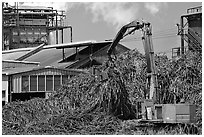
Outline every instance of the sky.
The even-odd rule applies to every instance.
[[[180,22],[180,15],[186,14],[186,10],[189,8],[202,5],[202,2],[75,2],[57,3],[51,2],[41,3],[32,2],[28,3],[20,3],[23,5],[53,6],[56,9],[65,10],[67,16],[65,20],[67,25],[71,25],[73,28],[73,42],[92,40],[101,41],[114,38],[116,34],[122,26],[134,20],[141,19],[145,20],[151,23],[153,31],[153,44],[155,53],[165,52],[169,57],[171,54],[171,49],[174,47],[180,47],[180,36],[177,35],[177,28],[176,24]],[[143,47],[141,39],[141,32],[136,32],[135,34],[126,37],[120,42],[124,45],[131,49],[138,49],[142,53],[144,53]],[[64,43],[70,42],[70,33],[67,29],[64,39]]]

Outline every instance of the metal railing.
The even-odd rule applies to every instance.
[[[199,7],[195,7],[187,9],[187,13],[190,14],[191,13],[202,12],[202,6],[197,6]]]

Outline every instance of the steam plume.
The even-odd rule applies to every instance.
[[[125,3],[127,2],[123,2],[103,3],[98,2],[96,3],[84,3],[86,7],[86,9],[91,11],[93,15],[93,22],[101,21],[102,19],[109,24],[116,26],[117,29],[125,24],[126,24],[136,19],[138,19],[139,16],[138,16],[141,12],[139,11],[147,10],[152,14],[154,15],[158,13],[161,9],[162,7],[168,5],[165,3],[159,3],[155,2],[143,3],[137,2],[129,3],[131,2]]]
[[[117,28],[120,27],[125,24],[135,19],[136,19],[138,11],[139,8],[137,3],[102,3],[96,2],[98,3],[86,3],[86,8],[92,12],[94,16],[93,17],[93,22],[96,22],[102,19],[106,22],[113,25],[117,27]]]
[[[142,12],[139,11],[148,10],[150,14],[154,15],[158,13],[161,9],[163,7],[167,6],[167,3],[151,2],[144,2],[146,3],[136,2],[131,3],[129,2],[94,2],[90,3],[86,2],[82,3],[74,2],[66,2],[68,3],[62,2],[46,2],[48,3],[40,2],[21,2],[22,7],[23,6],[40,6],[53,7],[54,9],[61,10],[66,10],[64,11],[70,10],[73,8],[77,8],[77,5],[81,5],[85,6],[86,10],[90,11],[92,13],[93,17],[92,21],[95,22],[104,21],[109,24],[116,27],[116,29],[117,29],[126,24],[136,19],[138,19],[138,15]]]
[[[150,2],[146,2],[148,3],[145,3],[145,7],[150,13],[154,15],[159,12],[160,9],[164,6],[166,6],[166,3]]]

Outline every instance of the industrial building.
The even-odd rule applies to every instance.
[[[65,81],[71,77],[83,73],[87,73],[83,69],[98,65],[101,65],[106,58],[106,52],[112,41],[102,41],[100,42],[92,41],[72,42],[72,28],[65,20],[66,16],[64,11],[57,10],[52,7],[36,6],[22,6],[17,2],[13,5],[3,2],[2,5],[2,13],[3,17],[2,24],[2,75],[2,104],[12,101],[20,100],[22,101],[37,97],[46,98],[52,92],[57,90]],[[115,53],[118,54],[130,50],[124,46],[120,44],[119,45]],[[70,37],[70,43],[64,43],[64,32],[68,32]],[[54,35],[51,41],[51,34]],[[63,31],[67,29],[70,31]]]
[[[44,7],[40,6],[36,7],[26,6],[18,6],[17,1],[14,6],[11,6],[6,3],[3,3],[3,28],[2,61],[2,104],[12,101],[20,100],[23,101],[36,97],[40,97],[44,98],[48,97],[51,92],[55,91],[63,84],[65,80],[82,73],[86,73],[86,71],[80,69],[88,68],[102,64],[106,58],[106,53],[111,41],[102,41],[100,42],[92,41],[72,42],[72,27],[69,25],[65,25],[64,19],[65,17],[64,11],[59,11],[55,10],[51,7]],[[70,43],[64,43],[63,38],[64,32],[63,30],[68,28],[70,31]],[[115,52],[117,54],[130,50],[124,46],[119,44]],[[50,33],[56,34],[54,44],[50,39]],[[61,32],[61,35],[57,34]]]
[[[43,45],[43,44],[37,47],[29,48],[23,48],[10,50],[2,51],[3,68],[6,68],[8,65],[8,61],[10,64],[10,66],[14,66],[18,63],[23,64],[35,65],[44,66],[51,66],[59,68],[67,69],[69,68],[74,69],[78,69],[89,68],[93,66],[100,65],[106,60],[108,47],[111,43],[111,41],[98,41],[100,42],[92,41],[83,41],[79,42],[76,42],[68,43],[53,45]],[[129,50],[129,49],[121,44],[118,44],[117,48],[116,49],[115,54],[119,54]],[[11,64],[14,63],[13,65]]]
[[[178,35],[182,36],[181,37],[181,46],[177,48],[173,48],[172,51],[172,57],[174,57],[183,54],[188,50],[202,52],[202,6],[196,6],[198,7],[194,7],[187,9],[187,13],[182,15],[181,14],[180,20],[180,24],[178,24]]]
[[[99,42],[93,41],[84,41],[80,42],[76,42],[64,44],[50,45],[45,45],[43,44],[37,47],[29,48],[24,48],[2,51],[2,77],[3,79],[2,83],[3,103],[11,101],[20,100],[26,100],[30,99],[34,97],[47,97],[52,92],[57,90],[63,83],[67,79],[73,76],[75,76],[81,73],[85,73],[87,69],[94,66],[101,65],[106,59],[106,53],[111,42],[112,41],[103,41]],[[120,44],[116,48],[115,54],[119,54],[128,50],[130,50],[124,46]]]
[[[12,6],[7,3],[3,2],[2,4],[3,16],[3,26],[2,24],[3,30],[3,43],[2,50],[5,50],[21,48],[34,47],[38,46],[43,43],[48,44],[58,44],[60,39],[61,43],[63,43],[64,28],[65,29],[70,29],[71,33],[71,41],[72,39],[72,27],[66,24],[64,20],[66,16],[65,15],[64,11],[60,11],[56,10],[51,7],[35,6],[36,7],[28,6],[19,6],[17,1],[14,6]],[[55,33],[55,43],[51,43],[50,39],[50,35],[51,31]],[[59,33],[61,33],[61,37],[59,37]]]
[[[81,73],[86,73],[86,69],[100,65],[107,59],[107,51],[112,41],[90,41],[72,42],[72,27],[64,22],[65,16],[64,11],[58,11],[50,7],[42,7],[18,6],[18,2],[13,6],[8,5],[7,3],[3,3],[3,28],[2,35],[3,33],[2,52],[2,103],[5,104],[6,102],[18,100],[27,100],[36,97],[48,97],[51,92],[55,91],[64,83],[65,79],[68,79],[73,76],[78,75]],[[187,9],[187,14],[181,16],[181,21],[179,28],[178,34],[181,35],[181,47],[172,49],[172,55],[173,57],[175,52],[177,56],[184,53],[186,49],[200,51],[202,48],[202,6],[198,7]],[[121,54],[129,49],[122,44],[118,44],[113,54]],[[64,43],[63,39],[64,29],[70,29],[70,43]],[[50,39],[50,33],[55,32],[55,41],[53,44]]]
[[[69,78],[80,73],[85,73],[84,71],[80,70],[62,69],[51,67],[19,67],[17,68],[8,68],[3,70],[2,73],[2,102],[4,104],[7,102],[11,101],[15,101],[19,100],[23,101],[28,100],[34,97],[40,97],[47,98],[48,97],[50,93],[59,89],[61,85],[65,83]]]

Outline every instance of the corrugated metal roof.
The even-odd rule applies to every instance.
[[[20,48],[16,49],[6,50],[2,51],[2,54],[11,53],[18,52],[29,51],[35,48],[36,47],[32,47],[30,48]]]
[[[20,73],[30,71],[34,69],[36,67],[20,67],[18,68],[10,68],[2,69],[2,74],[9,75]]]
[[[102,41],[98,42],[91,40],[89,41],[85,41],[69,43],[53,45],[48,45],[44,46],[41,50],[36,53],[25,58],[23,61],[40,62],[39,66],[51,66],[60,67],[60,68],[64,67],[64,68],[76,62],[69,62],[59,63],[62,61],[63,57],[63,50],[61,49],[56,49],[59,48],[64,48],[64,52],[65,58],[69,57],[75,54],[76,52],[74,47],[78,47],[79,52],[86,48],[87,46],[91,45],[96,46],[106,45],[110,44],[113,41]],[[35,48],[25,48],[23,49],[18,49],[14,50],[6,51],[2,54],[2,60],[14,60],[26,54]],[[69,47],[70,48],[67,48],[65,47]]]
[[[44,46],[43,50],[42,50],[35,54],[25,59],[25,61],[27,61],[40,62],[40,66],[52,66],[65,67],[70,65],[76,62],[67,62],[62,64],[58,62],[62,61],[63,56],[62,49],[57,49],[55,48],[71,46],[74,48],[65,48],[64,51],[65,57],[68,57],[76,53],[74,46],[83,45],[87,45],[94,44],[96,46],[98,44],[109,44],[112,42],[108,41],[104,41],[98,42],[91,40],[93,41],[86,41],[70,43],[65,44],[49,45]],[[81,47],[78,49],[80,53],[80,51],[86,48],[87,47]]]
[[[33,71],[44,69],[56,69],[66,71],[72,71],[76,72],[85,73],[86,71],[78,69],[65,69],[59,68],[48,66],[44,67],[26,67],[12,68],[3,69],[2,72],[2,74],[6,75],[10,75],[22,73]]]
[[[25,59],[25,61],[27,61],[40,62],[40,66],[55,66],[61,61],[63,57],[62,50],[58,49],[54,49],[53,48],[49,49],[44,49],[33,55]],[[64,50],[65,56],[69,56],[73,54],[74,52],[75,54],[75,50],[71,49],[66,49]]]
[[[74,44],[62,45],[57,47],[57,49],[68,48],[81,47],[89,46],[93,45],[102,44],[110,44],[113,42],[109,41],[103,41],[99,42],[93,41],[89,41],[82,43],[80,43],[76,44],[78,43]]]
[[[16,59],[17,60],[21,61],[25,59],[30,56],[31,56],[36,53],[40,51],[42,48],[43,50],[43,48],[45,44],[44,42],[43,44],[41,44],[38,46],[29,51],[28,53]]]
[[[2,60],[14,60],[24,55],[33,49],[34,48],[20,48],[22,49],[18,49],[10,50],[2,51]]]

